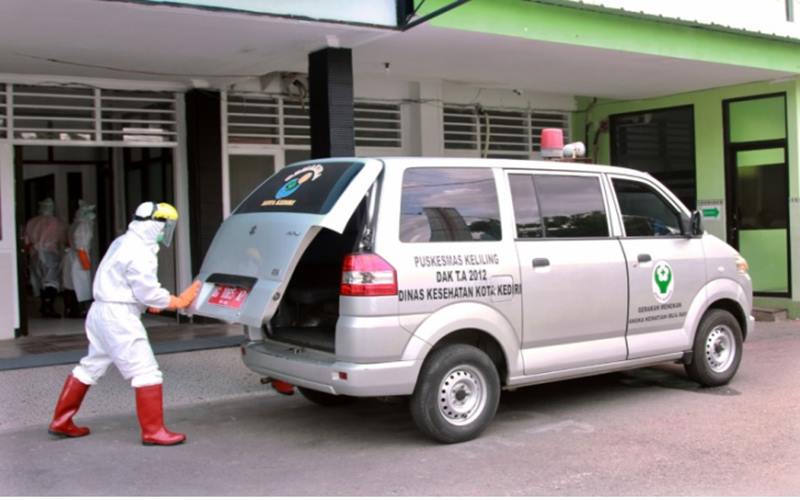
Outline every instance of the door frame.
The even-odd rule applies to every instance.
[[[735,212],[737,204],[736,190],[738,175],[736,159],[738,152],[765,149],[784,148],[784,166],[788,179],[790,175],[789,162],[788,119],[788,100],[786,92],[773,93],[727,99],[722,101],[723,121],[725,196],[725,217],[726,241],[739,251],[739,240]],[[730,142],[730,104],[743,101],[772,98],[773,97],[784,97],[784,138],[741,142]],[[787,215],[786,240],[787,262],[787,292],[754,292],[754,296],[767,297],[792,298],[791,221],[790,198],[790,185],[788,181],[785,187],[786,191],[785,196]]]
[[[222,176],[222,198],[223,220],[229,216],[232,210],[230,196],[230,156],[272,156],[276,172],[285,166],[285,158],[284,149],[280,147],[256,145],[249,144],[245,145],[235,144],[227,144],[227,147],[223,147]]]

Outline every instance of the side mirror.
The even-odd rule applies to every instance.
[[[701,212],[698,209],[692,212],[690,223],[690,236],[695,237],[703,235],[704,231]]]

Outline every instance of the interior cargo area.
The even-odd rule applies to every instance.
[[[336,325],[339,315],[339,296],[343,260],[346,254],[357,251],[359,242],[365,222],[366,204],[363,200],[359,207],[351,218],[342,234],[323,228],[308,247],[296,267],[276,313],[265,328],[267,337],[271,339],[295,345],[333,353],[335,349],[335,339]]]

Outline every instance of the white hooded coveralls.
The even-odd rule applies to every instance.
[[[169,305],[171,295],[169,291],[161,287],[157,277],[157,253],[159,249],[157,238],[164,228],[164,223],[148,220],[131,222],[126,233],[114,240],[98,267],[93,286],[94,301],[87,315],[85,328],[90,344],[88,353],[73,370],[73,376],[85,384],[94,385],[113,362],[125,379],[131,379],[132,387],[141,387],[163,383],[163,379],[140,318],[141,314],[149,307],[164,309]]]
[[[89,255],[94,232],[93,206],[88,208],[82,207],[77,210],[75,221],[69,229],[68,235],[70,246],[65,253],[63,273],[63,280],[64,288],[74,290],[78,301],[83,302],[92,299],[91,269],[84,269],[79,258],[78,251],[82,250]]]
[[[32,247],[30,281],[36,296],[40,290],[47,287],[59,290],[61,286],[61,269],[63,248],[66,241],[66,225],[59,219],[51,213],[43,213],[27,221],[24,231],[24,241]]]

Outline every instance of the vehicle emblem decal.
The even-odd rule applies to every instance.
[[[652,277],[652,291],[657,301],[661,303],[665,303],[670,300],[673,294],[675,283],[673,271],[669,263],[665,261],[659,261],[653,266]]]
[[[319,164],[314,164],[316,165],[307,166],[300,169],[285,178],[285,182],[275,195],[275,199],[279,200],[288,197],[298,190],[304,183],[317,180],[322,174],[324,170],[323,166]]]

